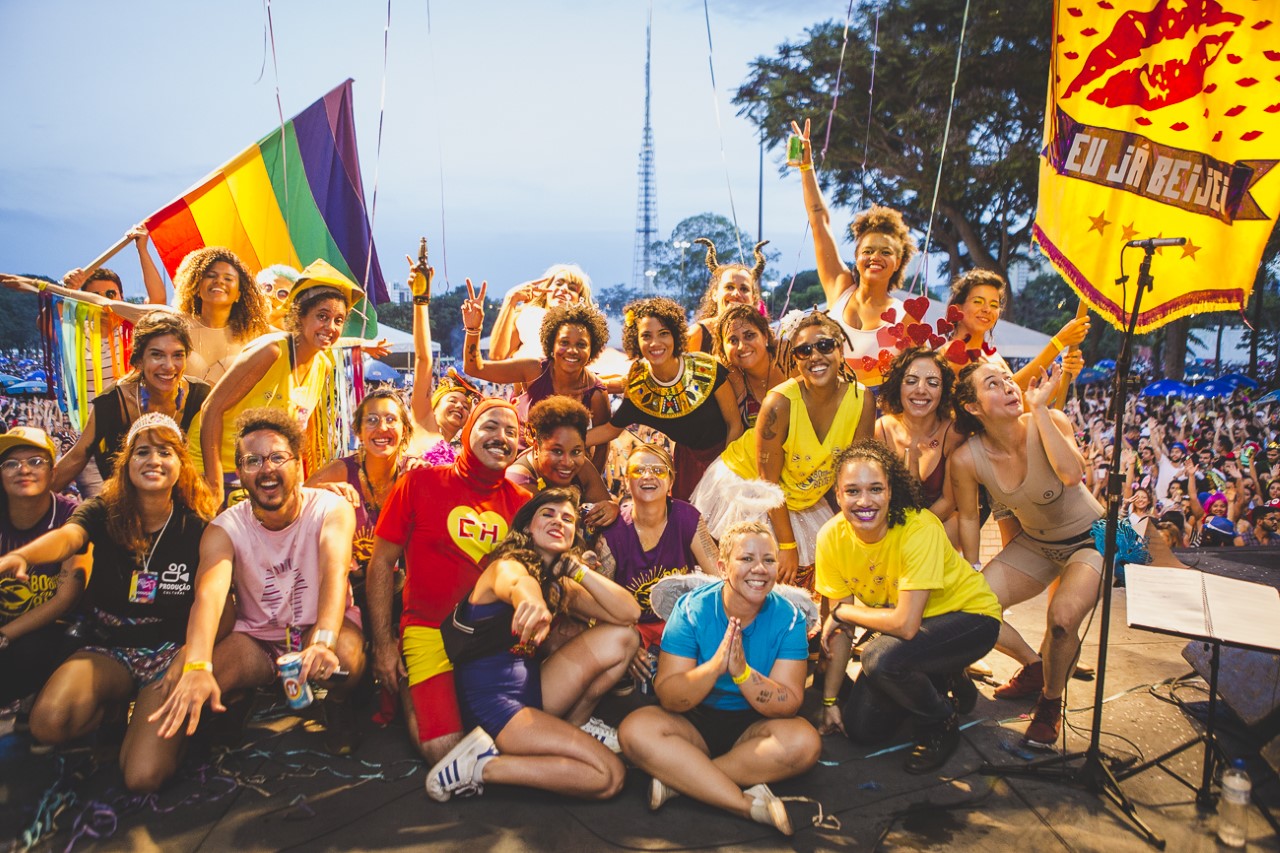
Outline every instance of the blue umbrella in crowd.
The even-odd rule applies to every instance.
[[[43,369],[38,369],[32,371],[26,375],[25,379],[28,381],[34,381],[47,382],[47,375]]]
[[[1110,378],[1107,373],[1094,367],[1090,367],[1082,371],[1077,377],[1076,382],[1082,385],[1087,385],[1107,382]]]
[[[9,386],[5,389],[5,393],[12,395],[43,394],[47,393],[48,388],[46,383],[42,381],[24,381]]]
[[[1257,404],[1264,405],[1280,402],[1280,388],[1267,393],[1254,402]]]
[[[1191,387],[1180,381],[1169,379],[1161,379],[1150,384],[1141,390],[1141,395],[1145,397],[1166,396],[1186,396],[1191,393]]]
[[[0,388],[7,387],[12,384],[23,381],[20,377],[5,373],[0,373]]]
[[[1111,359],[1104,359],[1096,362],[1093,366],[1099,369],[1110,371],[1114,371],[1117,365],[1115,360]]]
[[[1220,377],[1215,381],[1221,384],[1225,384],[1233,390],[1240,387],[1245,387],[1251,389],[1255,389],[1259,386],[1257,381],[1243,374],[1237,373],[1229,373]]]
[[[1218,380],[1209,380],[1191,387],[1191,392],[1195,395],[1210,398],[1215,398],[1227,396],[1232,392],[1232,388]]]
[[[374,382],[391,383],[397,388],[403,388],[405,383],[403,375],[392,367],[384,363],[365,356],[363,362],[364,378],[366,382]]]

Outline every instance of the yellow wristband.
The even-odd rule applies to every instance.
[[[738,676],[732,677],[732,680],[735,685],[742,685],[750,676],[752,672],[750,665],[746,665],[743,672]]]
[[[789,550],[796,550],[798,547],[797,542],[793,541],[792,542],[782,543],[779,544],[779,549],[784,551]]]
[[[798,167],[800,172],[813,171],[813,165],[810,161],[810,163],[803,163]]]
[[[822,702],[823,706],[830,707],[836,705],[839,697],[823,697]]]
[[[213,669],[211,661],[186,661],[183,667],[183,674],[193,671],[206,671],[212,673]]]
[[[586,571],[586,567],[580,564],[575,572],[570,576],[575,583],[581,584],[585,576]]]
[[[40,279],[37,283],[37,291],[42,292],[48,287],[48,283]]]
[[[1063,349],[1067,346],[1061,342],[1059,338],[1056,335],[1051,338],[1051,342],[1054,346],[1060,353]]]

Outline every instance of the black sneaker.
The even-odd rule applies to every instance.
[[[917,741],[904,764],[904,771],[916,775],[930,773],[942,767],[950,758],[959,746],[960,738],[958,716],[954,714],[946,720],[940,723],[921,725],[917,735]]]

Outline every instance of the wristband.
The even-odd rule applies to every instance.
[[[428,295],[422,294],[413,296],[413,303],[416,305],[429,305],[431,301],[431,297]]]
[[[784,543],[779,543],[779,550],[785,551],[788,550],[795,550],[799,547],[795,541]]]
[[[803,163],[798,167],[801,172],[813,171],[813,166],[812,161],[808,163]]]
[[[822,703],[824,707],[830,707],[835,706],[838,700],[838,697],[827,697],[823,696]]]
[[[1051,338],[1050,343],[1060,352],[1067,347],[1062,342],[1056,335]]]
[[[183,670],[183,674],[193,671],[204,671],[212,673],[213,669],[211,661],[198,661],[188,661],[184,663]]]
[[[746,665],[743,672],[738,676],[732,677],[732,680],[735,685],[742,685],[750,676],[752,672],[750,665]]]
[[[37,291],[42,292],[48,287],[48,283],[42,280],[38,280],[37,285]]]
[[[579,564],[576,570],[570,576],[575,583],[581,584],[587,571],[585,565]]]
[[[313,645],[325,645],[331,652],[336,648],[337,636],[334,631],[327,629],[314,630],[311,643]]]
[[[480,329],[471,329],[464,326],[464,330],[467,335],[480,335],[482,330]]]

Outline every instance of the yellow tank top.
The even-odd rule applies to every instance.
[[[790,418],[787,438],[783,447],[785,456],[780,485],[785,495],[788,509],[798,511],[807,509],[817,503],[834,482],[832,464],[835,454],[852,443],[868,393],[864,387],[850,382],[824,441],[818,440],[802,397],[800,383],[793,377],[771,390],[786,397],[790,404]],[[726,447],[721,457],[730,471],[745,479],[758,478],[755,429],[754,428]]]
[[[320,402],[327,382],[337,369],[332,351],[320,351],[312,360],[307,373],[300,382],[294,379],[289,334],[275,333],[261,337],[253,346],[260,346],[273,342],[278,343],[280,352],[265,374],[243,398],[228,408],[223,419],[223,434],[220,447],[223,472],[232,472],[235,468],[235,423],[240,414],[250,409],[261,407],[284,408],[305,433],[312,413]],[[190,429],[188,446],[193,455],[199,452],[200,417]],[[202,467],[202,458],[197,456],[195,460]]]

